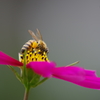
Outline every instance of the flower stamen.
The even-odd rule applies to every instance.
[[[42,52],[41,50],[37,50],[33,49],[32,51],[28,50],[26,54],[26,64],[30,63],[28,62],[37,61],[49,61],[48,57],[46,52]],[[24,63],[24,54],[20,53],[19,54],[19,61],[23,63]]]

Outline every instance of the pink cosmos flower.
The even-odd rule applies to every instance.
[[[67,66],[57,67],[55,63],[53,62],[40,62],[36,61],[38,62],[31,62],[28,64],[26,66],[27,69],[32,69],[34,73],[35,72],[37,74],[46,78],[56,78],[64,80],[75,84],[83,87],[94,89],[100,89],[100,79],[98,76],[97,78],[96,71],[92,70],[88,70],[78,66]],[[23,63],[20,62],[2,52],[0,52],[0,64],[7,65],[16,66],[21,68],[22,66],[23,68]]]

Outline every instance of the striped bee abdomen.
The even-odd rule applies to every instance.
[[[21,52],[19,53],[23,53],[22,54],[26,51],[30,49],[32,49],[33,46],[32,46],[35,41],[36,40],[29,40],[29,41],[25,43],[21,49]]]

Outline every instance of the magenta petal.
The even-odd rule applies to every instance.
[[[75,83],[75,84],[85,87],[93,89],[99,89],[100,91],[100,78],[98,77],[94,77],[86,76],[84,81],[78,82]]]
[[[71,66],[67,67],[63,67],[53,68],[52,72],[53,76],[53,77],[57,78],[68,81],[74,83],[75,82],[79,82],[84,80],[85,78],[85,73],[84,69],[76,66]]]
[[[23,63],[22,63],[15,59],[0,51],[0,64],[6,65],[17,66],[23,66]]]
[[[52,68],[54,68],[56,66],[55,63],[51,62],[30,62],[27,66],[27,68],[31,68],[34,72],[44,77],[49,77],[53,74],[51,72]]]
[[[95,70],[86,70],[85,68],[85,72],[86,76],[88,76],[97,77],[96,72]]]
[[[98,76],[97,78],[96,71],[83,69],[83,68],[75,66],[70,66],[68,67],[62,67],[54,68],[52,69],[53,77],[56,78],[71,82],[75,84],[79,85],[83,87],[94,89],[100,89],[100,79]]]

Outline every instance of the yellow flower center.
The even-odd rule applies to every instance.
[[[48,58],[47,53],[40,50],[32,49],[34,50],[27,50],[26,52],[26,56],[25,54],[26,58],[26,64],[30,63],[28,62],[37,61],[49,61]],[[20,53],[19,54],[19,61],[23,63],[24,63],[24,54]]]

